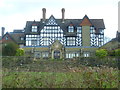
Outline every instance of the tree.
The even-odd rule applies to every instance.
[[[98,58],[103,58],[107,56],[108,54],[107,50],[103,49],[98,49],[100,50],[96,50],[96,56],[100,57]]]
[[[23,56],[24,54],[24,50],[20,48],[16,50],[16,56]]]
[[[16,51],[18,48],[19,47],[16,43],[12,42],[8,42],[2,45],[2,55],[5,56],[15,56],[16,52]]]
[[[120,49],[116,49],[115,52],[115,56],[120,56]]]

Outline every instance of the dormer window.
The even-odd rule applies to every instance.
[[[37,32],[37,26],[32,26],[32,32]]]
[[[68,28],[68,32],[74,32],[74,27],[73,26],[69,26]]]
[[[103,29],[99,29],[100,33],[100,34],[104,34],[104,30]]]

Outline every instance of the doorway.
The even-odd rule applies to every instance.
[[[60,51],[59,50],[55,50],[54,53],[54,59],[60,59]]]

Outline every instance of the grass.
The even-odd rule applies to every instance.
[[[77,66],[72,66],[68,65],[67,68],[64,68],[60,65],[64,65],[61,61],[62,64],[60,64],[60,62],[56,63],[55,62],[54,68],[52,64],[53,63],[47,64],[43,67],[44,66],[37,65],[40,63],[28,64],[22,66],[14,67],[10,69],[11,68],[4,68],[3,66],[3,74],[2,79],[3,77],[2,84],[3,88],[117,88],[118,86],[118,69],[116,68],[101,66],[103,67],[92,67],[81,65]],[[57,70],[53,70],[55,69],[55,66]],[[61,69],[60,67],[61,66]],[[41,68],[43,69],[40,69]]]

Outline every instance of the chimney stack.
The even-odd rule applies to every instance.
[[[1,28],[2,32],[2,37],[4,35],[5,29],[4,27]]]
[[[46,17],[46,9],[44,8],[42,9],[43,13],[43,23],[45,23]]]
[[[62,11],[62,23],[64,23],[65,15],[65,9],[63,7],[61,11]]]

